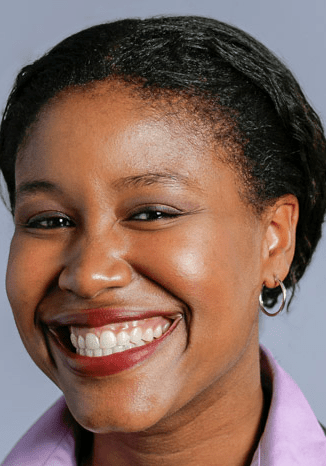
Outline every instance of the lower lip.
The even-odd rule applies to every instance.
[[[158,339],[139,347],[133,348],[125,351],[112,354],[107,356],[97,357],[87,357],[79,355],[70,351],[55,337],[50,333],[52,339],[55,343],[56,346],[64,356],[63,361],[66,367],[77,375],[88,377],[104,377],[118,373],[133,367],[149,358],[155,352],[158,347],[173,331],[179,323],[181,319],[177,319],[163,336]]]

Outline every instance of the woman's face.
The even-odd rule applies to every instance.
[[[104,433],[111,430],[138,431],[151,427],[169,416],[200,409],[203,391],[208,399],[238,393],[240,383],[251,383],[258,358],[257,300],[263,282],[265,226],[240,199],[233,170],[218,161],[219,153],[202,137],[191,132],[188,125],[153,111],[122,88],[111,92],[107,84],[100,84],[94,91],[66,93],[45,109],[33,127],[17,161],[17,197],[15,215],[16,228],[11,247],[7,277],[7,290],[19,331],[28,352],[35,362],[63,391],[70,410],[79,423],[91,431]],[[141,343],[134,331],[134,346],[130,349],[120,344],[117,352],[96,358],[95,353],[77,355],[68,340],[71,325],[76,338],[84,336],[90,345],[110,347],[110,338],[130,339],[135,327],[152,339],[151,328],[157,337],[153,342]],[[171,328],[160,338],[160,333],[167,322]]]

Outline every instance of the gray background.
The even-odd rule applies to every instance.
[[[14,0],[7,2],[0,0],[0,106],[2,110],[13,80],[20,67],[34,59],[68,35],[88,26],[109,20],[130,16],[146,16],[162,14],[194,14],[211,16],[238,26],[249,32],[264,43],[286,62],[298,78],[310,100],[325,122],[326,118],[326,4],[325,0],[166,0],[162,1],[144,0]],[[325,304],[326,298],[326,242],[324,238],[292,304],[292,313],[274,318],[263,318],[262,323],[261,342],[271,349],[277,359],[298,383],[321,421],[326,423],[326,379],[325,364],[326,340],[325,336],[326,320]],[[0,340],[0,372],[1,376],[0,393],[0,461],[18,439],[49,405],[59,397],[60,392],[33,364],[19,339],[4,290],[5,267],[11,235],[13,230],[10,215],[0,204],[1,231],[0,236],[0,293],[1,311]]]

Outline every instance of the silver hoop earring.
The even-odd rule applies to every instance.
[[[270,317],[273,317],[279,314],[283,309],[285,305],[286,299],[286,289],[282,281],[275,277],[275,281],[277,281],[282,291],[282,302],[279,308],[275,313],[271,313],[266,310],[264,306],[262,296],[262,292],[260,293],[259,300],[259,306],[261,311],[266,315]]]

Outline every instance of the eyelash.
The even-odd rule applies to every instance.
[[[66,216],[61,215],[57,215],[51,214],[53,215],[34,217],[27,221],[25,225],[27,228],[38,229],[43,229],[45,230],[63,228],[70,228],[74,226],[74,222]],[[43,224],[46,222],[48,223],[45,225],[41,225]]]
[[[42,216],[34,217],[27,221],[24,226],[28,228],[35,229],[39,229],[48,230],[64,228],[71,228],[75,226],[75,223],[68,217],[61,215],[55,215],[51,214],[47,216]],[[154,222],[162,219],[172,219],[181,216],[183,212],[177,211],[166,211],[162,208],[155,207],[151,207],[143,208],[137,212],[131,214],[127,219],[127,221],[136,222]],[[146,216],[146,218],[139,218],[142,217]]]
[[[182,212],[170,209],[168,210],[163,209],[165,208],[152,206],[150,207],[146,207],[141,209],[137,212],[134,213],[127,219],[134,222],[137,221],[144,222],[146,221],[151,222],[156,221],[162,219],[170,219],[178,217],[182,215]],[[146,219],[142,218],[142,219],[136,217],[144,216],[144,215],[148,217]]]

